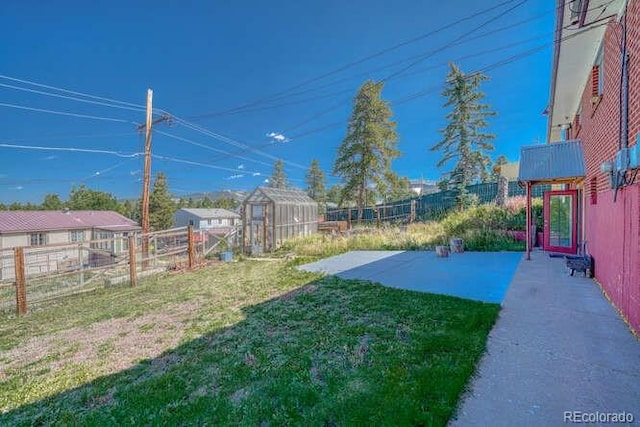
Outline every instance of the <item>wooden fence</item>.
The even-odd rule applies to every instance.
[[[150,233],[65,244],[21,247],[0,250],[0,311],[15,311],[20,315],[25,314],[29,306],[66,296],[114,286],[135,286],[140,278],[168,270],[183,268],[188,269],[192,268],[219,244],[231,235],[217,236],[211,232],[195,230],[190,226]]]

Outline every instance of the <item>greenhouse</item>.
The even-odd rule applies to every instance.
[[[274,250],[286,240],[298,236],[306,236],[316,233],[318,228],[318,204],[304,192],[299,190],[282,189],[266,187],[258,187],[244,200],[242,213],[243,229],[243,252],[249,254],[256,254]]]

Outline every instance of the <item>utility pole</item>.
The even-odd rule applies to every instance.
[[[142,224],[142,232],[146,234],[150,232],[149,209],[149,191],[151,167],[151,150],[152,128],[153,123],[152,118],[152,105],[153,91],[149,88],[147,92],[146,115],[146,123],[145,127],[146,132],[144,154],[145,152],[144,161],[143,184],[141,207]]]
[[[153,110],[152,105],[153,93],[152,89],[147,89],[146,117],[146,124],[138,126],[138,131],[145,129],[144,165],[143,178],[143,184],[141,206],[141,220],[142,231],[145,235],[150,232],[149,207],[149,201],[151,173],[151,152],[152,130],[153,125],[170,119],[169,115],[164,115],[158,119],[153,120]],[[148,256],[148,236],[143,236],[142,243],[143,261],[143,265],[146,264]]]

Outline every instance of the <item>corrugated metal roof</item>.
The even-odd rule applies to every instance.
[[[275,203],[286,204],[292,204],[299,205],[303,204],[316,205],[317,203],[304,191],[293,189],[283,189],[268,187],[259,187],[248,196],[245,202],[261,202],[269,200]]]
[[[112,211],[2,211],[0,214],[0,233],[9,233],[39,231],[96,228],[112,231],[128,231],[141,230],[136,222]]]
[[[522,147],[521,152],[519,174],[518,179],[523,182],[530,181],[547,181],[576,178],[585,176],[585,168],[582,144],[581,140],[570,140],[566,141],[541,145]]]
[[[221,208],[181,208],[181,210],[189,213],[203,219],[216,218],[240,218],[240,215],[234,212]]]

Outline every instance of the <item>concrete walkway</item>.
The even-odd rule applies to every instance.
[[[632,413],[634,418],[633,425],[640,425],[640,343],[632,334],[593,280],[582,277],[571,277],[566,274],[562,260],[550,258],[542,252],[533,252],[531,261],[521,261],[504,300],[501,313],[488,341],[488,349],[479,366],[479,371],[458,411],[458,419],[451,422],[452,426],[566,426],[565,411]],[[609,425],[604,422],[589,425]]]

